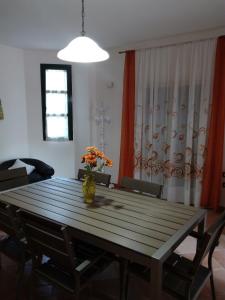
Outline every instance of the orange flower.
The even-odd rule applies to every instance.
[[[97,166],[97,160],[96,159],[88,160],[90,159],[86,160],[86,163],[89,164],[94,167]]]
[[[104,153],[98,150],[96,152],[96,156],[101,159],[105,158],[104,157]]]
[[[84,163],[86,159],[86,155],[82,155],[81,158],[81,163]]]
[[[112,160],[111,160],[107,158],[105,164],[105,166],[112,167],[113,163]]]
[[[89,153],[87,154],[86,154],[82,156],[81,157],[81,162],[84,163],[84,162],[87,163],[88,161],[92,161],[92,160],[96,159],[96,155]]]
[[[90,152],[94,152],[98,151],[98,148],[94,146],[90,146],[85,148],[86,150],[86,151]]]
[[[104,163],[103,163],[105,166],[112,167],[112,160],[111,160],[105,156],[103,152],[98,149],[98,148],[94,146],[90,146],[85,148],[87,152],[83,155],[81,157],[81,162],[86,164],[86,166],[91,168],[91,170],[98,166],[98,159],[104,160]],[[99,169],[100,170],[102,163],[102,161]]]

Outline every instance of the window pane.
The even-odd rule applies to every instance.
[[[58,70],[48,69],[50,70],[46,70],[46,90],[51,91],[67,91],[67,74],[65,70]]]
[[[66,114],[68,113],[67,98],[67,94],[63,94],[47,93],[46,96],[46,114]]]
[[[59,138],[68,139],[68,117],[54,117],[50,116],[52,117],[47,117],[47,125],[46,132],[47,138],[54,139]]]

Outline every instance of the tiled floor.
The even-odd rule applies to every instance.
[[[82,300],[114,300],[119,299],[118,265],[114,265],[98,278],[97,277],[92,287],[92,295],[89,299],[85,291],[82,295]],[[220,244],[216,249],[214,253],[213,262],[217,300],[225,300],[225,232],[223,233]],[[16,267],[14,263],[5,257],[2,257],[2,268],[0,271],[0,300],[15,300],[15,281]],[[34,300],[71,300],[74,298],[57,289],[50,287],[43,283],[41,283],[38,288],[34,297]],[[129,286],[129,300],[149,300],[147,284],[133,276]],[[196,243],[194,239],[189,237],[178,247],[177,251],[181,254],[189,258],[193,257],[195,251]],[[26,274],[23,286],[23,290],[21,300],[29,300],[28,292],[30,265],[26,266]],[[208,282],[200,295],[199,300],[206,300],[211,299],[211,292],[209,282]],[[210,212],[208,216],[208,225],[217,217],[216,214]],[[207,263],[206,259],[205,263]]]

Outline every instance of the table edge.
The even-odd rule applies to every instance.
[[[194,228],[205,218],[207,214],[207,210],[205,209],[200,208],[196,214],[184,225],[166,242],[152,255],[152,258],[158,260],[164,261],[175,249]]]

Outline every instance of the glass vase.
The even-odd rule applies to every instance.
[[[88,204],[89,204],[93,203],[95,196],[96,189],[96,185],[93,174],[90,173],[85,175],[84,180],[82,185],[82,189],[84,198],[84,202]]]

